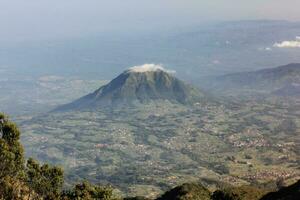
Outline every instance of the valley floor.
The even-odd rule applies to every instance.
[[[258,101],[240,101],[223,104],[204,105],[200,104],[190,107],[165,102],[153,103],[138,107],[111,110],[106,109],[89,112],[77,112],[51,113],[20,122],[23,133],[22,141],[25,145],[28,156],[32,156],[41,160],[64,166],[68,184],[85,179],[95,182],[114,185],[124,194],[154,197],[166,190],[186,182],[201,181],[212,190],[220,184],[244,185],[256,182],[264,182],[282,179],[289,183],[295,182],[300,176],[299,162],[300,102],[296,100],[269,99]]]

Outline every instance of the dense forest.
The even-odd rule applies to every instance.
[[[20,132],[16,124],[9,120],[8,116],[4,114],[0,114],[0,199],[6,200],[17,199],[24,199],[28,200],[45,199],[53,200],[60,199],[64,200],[97,199],[109,200],[116,199],[123,199],[115,194],[112,186],[95,185],[85,181],[81,182],[70,188],[66,188],[64,184],[64,172],[62,168],[44,163],[40,163],[32,158],[25,158],[23,146],[20,141]],[[269,191],[268,189],[261,187],[248,186],[219,188],[215,192],[210,191],[199,183],[187,183],[172,189],[168,191],[156,200],[189,200],[187,199],[204,200],[238,200],[242,199],[251,200],[256,200],[260,199],[267,200],[272,199],[291,200],[299,198],[300,194],[300,180],[296,183],[288,187],[278,186],[280,191]],[[142,197],[127,197],[123,200],[146,199]]]

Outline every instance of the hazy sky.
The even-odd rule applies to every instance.
[[[106,31],[116,30],[121,31],[135,31],[166,27],[176,27],[195,24],[213,20],[232,20],[255,19],[271,19],[300,20],[300,0],[0,0],[0,41],[42,39],[65,38]]]

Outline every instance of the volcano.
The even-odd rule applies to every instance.
[[[84,109],[89,109],[97,107],[117,106],[124,105],[130,105],[141,104],[153,101],[164,100],[168,101],[172,103],[177,103],[186,105],[205,100],[205,95],[197,89],[175,77],[174,74],[154,65],[147,66],[133,67],[125,71],[110,82],[108,84],[101,87],[95,91],[69,104],[64,105],[56,109],[57,110]]]

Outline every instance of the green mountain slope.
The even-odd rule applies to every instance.
[[[260,70],[252,72],[245,72],[230,74],[218,77],[208,82],[210,83],[207,87],[211,89],[225,93],[229,91],[233,91],[237,92],[241,90],[255,92],[253,91],[268,93],[272,93],[276,95],[285,96],[294,96],[294,92],[299,91],[300,77],[300,63],[295,63],[273,68]]]
[[[158,100],[167,100],[173,103],[187,104],[191,104],[205,99],[205,95],[196,89],[173,76],[169,73],[158,69],[158,70],[138,72],[140,71],[127,70],[107,84],[92,93],[85,96],[71,103],[58,108],[57,110],[86,109],[104,106],[132,105],[138,103],[143,103]]]

